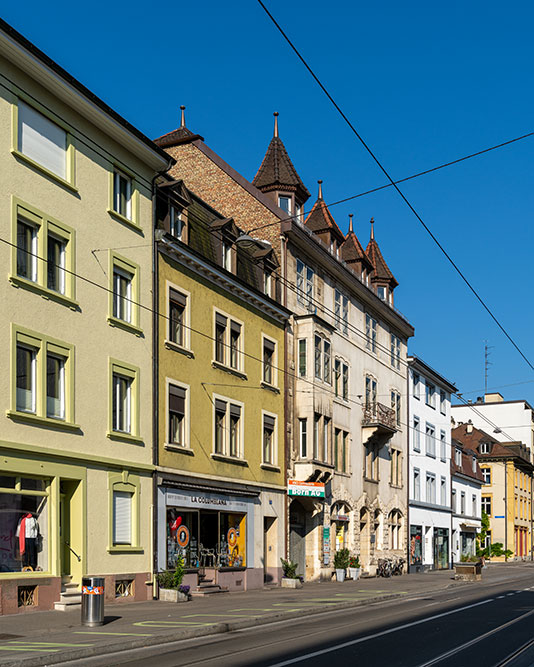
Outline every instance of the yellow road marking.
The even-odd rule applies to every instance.
[[[90,647],[94,645],[92,644],[66,643],[52,642],[29,641],[15,640],[17,641],[10,641],[9,644],[21,644],[31,646],[42,646],[43,648],[52,647]]]
[[[20,647],[10,646],[12,647],[4,646],[0,646],[0,651],[24,651],[41,652],[45,651],[50,652],[56,652],[60,649],[52,649],[43,647],[41,648],[30,648]]]
[[[208,626],[213,624],[211,623],[194,622],[178,621],[144,621],[140,622],[133,623],[134,626],[149,627],[176,627],[185,625],[188,626]]]
[[[186,615],[182,618],[206,617],[225,618],[225,619],[231,617],[229,618],[242,617],[247,618],[250,616],[247,614],[234,614],[230,617],[227,612],[223,614],[194,614]]]
[[[142,632],[100,632],[97,630],[86,630],[82,631],[78,630],[73,634],[78,635],[116,635],[122,637],[153,637],[154,635]]]

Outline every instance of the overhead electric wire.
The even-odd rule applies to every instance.
[[[502,332],[531,369],[534,370],[534,366],[512,337],[491,310],[450,255],[439,241],[401,190],[378,158],[353,125],[321,81],[279,24],[261,0],[257,0],[260,5],[286,41],[340,115],[388,180],[417,219],[476,298]]]

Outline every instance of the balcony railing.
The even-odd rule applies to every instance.
[[[362,422],[362,426],[379,426],[384,427],[392,431],[396,431],[398,427],[397,424],[395,410],[384,405],[378,402],[374,402],[365,404]]]

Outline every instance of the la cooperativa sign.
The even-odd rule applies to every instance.
[[[291,496],[325,498],[325,487],[324,483],[312,482],[306,482],[289,479],[288,482],[288,495]]]

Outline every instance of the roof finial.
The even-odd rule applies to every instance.
[[[274,118],[274,137],[278,138],[278,118],[279,114],[278,112],[274,112],[273,114]]]
[[[371,224],[371,228],[370,237],[373,241],[374,239],[374,217],[372,217],[370,221]]]
[[[323,181],[320,179],[317,181],[319,185],[318,194],[318,199],[322,199],[323,198],[322,191],[322,185]]]
[[[349,233],[353,233],[353,214],[349,214]]]
[[[184,128],[185,126],[185,108],[187,108],[183,105],[180,106],[181,114],[181,125],[180,127]]]

